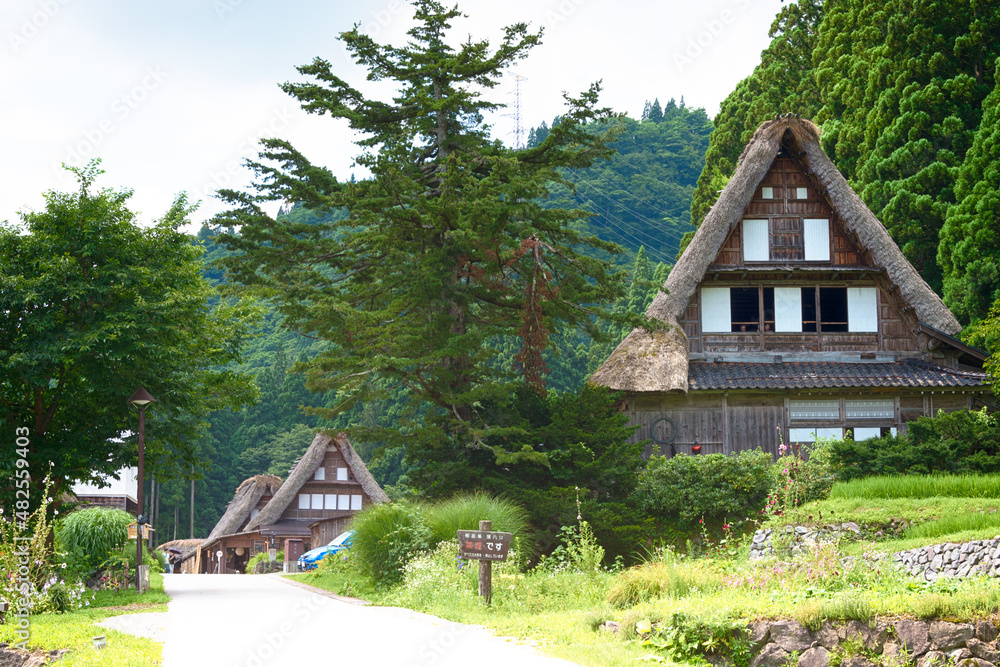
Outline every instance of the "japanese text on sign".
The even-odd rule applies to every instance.
[[[503,532],[458,530],[457,534],[459,545],[459,555],[462,559],[500,561],[506,560],[510,545],[512,534]]]

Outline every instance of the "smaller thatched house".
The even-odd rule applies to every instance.
[[[760,447],[777,455],[781,443],[810,442],[820,437],[842,437],[850,431],[856,440],[905,430],[908,422],[921,416],[975,406],[990,391],[982,367],[985,355],[956,339],[961,328],[949,310],[908,261],[887,232],[821,149],[818,129],[812,122],[788,115],[763,123],[745,148],[734,173],[645,314],[663,325],[653,332],[635,328],[592,376],[589,382],[626,392],[628,413],[639,426],[635,438],[657,443],[648,454],[733,452]]]
[[[243,482],[218,524],[192,557],[197,560],[196,571],[204,573],[243,573],[250,556],[273,548],[282,549],[286,539],[302,539],[306,549],[314,545],[326,544],[343,531],[354,514],[370,504],[389,501],[343,433],[334,438],[319,433],[304,455],[295,465],[283,483],[278,477],[258,475]]]

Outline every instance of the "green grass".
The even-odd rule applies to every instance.
[[[932,500],[915,498],[831,498],[826,500],[810,502],[785,515],[774,520],[773,525],[805,524],[814,525],[834,524],[851,521],[869,525],[887,524],[891,521],[905,521],[909,524],[917,524],[937,520],[947,516],[1000,510],[1000,499],[939,497]]]
[[[911,475],[909,476],[886,476],[862,478],[846,482],[839,482],[833,485],[830,495],[831,499],[846,498],[887,499],[901,498],[922,499],[942,497],[963,498],[981,498],[1000,499],[1000,475]]]
[[[57,664],[68,667],[86,667],[111,664],[117,667],[146,667],[162,664],[162,645],[149,639],[134,636],[95,625],[106,617],[129,613],[166,612],[169,596],[164,592],[162,576],[154,573],[151,577],[149,594],[140,595],[133,591],[99,591],[91,606],[74,612],[60,614],[50,613],[31,616],[31,637],[28,647],[48,651],[59,649],[71,649]],[[20,641],[11,625],[0,625],[0,641],[15,644]],[[93,636],[106,635],[107,647],[101,650],[93,648]]]

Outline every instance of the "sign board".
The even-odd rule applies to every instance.
[[[501,561],[506,560],[513,534],[505,532],[470,530],[458,530],[457,534],[459,545],[459,557],[468,560]]]

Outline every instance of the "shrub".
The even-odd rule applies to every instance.
[[[832,443],[831,457],[838,470],[837,479],[844,481],[870,476],[887,475],[945,473],[955,474],[1000,472],[1000,427],[996,414],[989,414],[985,408],[981,411],[960,411],[940,414],[935,417],[922,417],[908,424],[907,435],[890,436],[858,442],[850,440],[839,440]]]
[[[632,499],[643,510],[659,518],[677,521],[683,524],[692,524],[700,519],[720,521],[730,518],[751,516],[763,507],[769,488],[769,475],[772,462],[771,456],[760,450],[742,452],[733,456],[714,454],[700,456],[678,455],[668,459],[661,457],[651,458],[641,475]]]
[[[527,513],[519,504],[507,499],[493,497],[485,493],[480,492],[469,494],[462,494],[428,507],[424,512],[427,525],[430,531],[432,545],[455,539],[458,530],[478,530],[479,520],[492,520],[492,530],[512,533],[512,540],[517,542],[522,550],[530,551],[530,525]]]
[[[118,509],[93,507],[76,511],[68,515],[56,523],[56,538],[58,549],[66,553],[67,565],[84,576],[89,576],[94,572],[114,553],[123,548],[128,540],[128,525],[135,520],[129,513]]]
[[[352,548],[357,557],[359,570],[377,586],[392,586],[402,579],[404,566],[417,553],[428,548],[432,542],[431,533],[418,507],[407,503],[384,503],[370,506],[354,517],[351,528],[355,531]]]
[[[782,455],[771,468],[772,481],[766,509],[770,514],[780,514],[809,501],[824,499],[829,496],[834,480],[834,475],[831,470],[831,441],[822,440],[809,447],[803,447],[797,454]],[[783,454],[786,449],[783,444],[778,452]]]
[[[269,562],[269,555],[267,551],[260,553],[256,554],[249,559],[245,569],[245,574],[257,574],[258,564]],[[280,564],[284,559],[284,550],[279,550],[276,554],[275,562]]]

